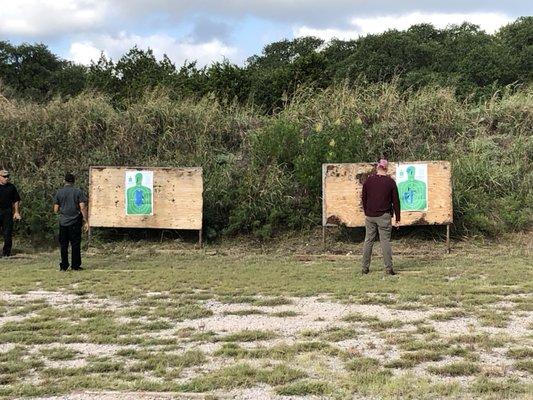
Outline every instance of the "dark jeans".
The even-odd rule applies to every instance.
[[[68,256],[69,242],[72,249],[72,259],[71,266],[73,269],[81,266],[81,253],[82,219],[80,218],[77,222],[72,225],[59,227],[59,240],[61,252],[61,259],[60,268],[65,270],[69,268],[69,261]]]
[[[13,213],[11,208],[7,209],[0,209],[0,225],[2,229],[3,233],[4,240],[3,251],[3,256],[11,256],[12,243],[13,221]]]

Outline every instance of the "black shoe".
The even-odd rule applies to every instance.
[[[397,275],[397,273],[392,269],[387,269],[386,271],[386,275]]]
[[[363,269],[361,272],[362,275],[365,275],[369,273],[370,272],[369,269]]]
[[[72,267],[72,270],[80,271],[81,270],[85,270],[80,266],[78,267]]]

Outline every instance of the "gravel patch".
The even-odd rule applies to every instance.
[[[10,316],[0,317],[0,326],[10,322],[18,322],[35,315],[34,313],[30,313],[32,314],[22,315],[16,315]]]
[[[114,299],[104,299],[89,295],[86,294],[81,296],[73,293],[48,291],[30,291],[23,294],[14,294],[10,292],[0,292],[0,301],[13,302],[21,302],[28,303],[36,301],[44,301],[50,305],[61,309],[74,306],[92,310],[101,308],[110,311],[114,311],[125,304]]]
[[[305,330],[322,330],[332,326],[346,327],[354,324],[341,321],[345,317],[354,313],[360,313],[369,317],[376,317],[384,321],[399,320],[406,322],[413,322],[427,317],[433,313],[414,310],[403,310],[391,309],[381,305],[342,304],[328,300],[323,297],[308,297],[304,298],[290,298],[293,304],[273,307],[262,306],[255,307],[266,314],[236,315],[224,315],[225,313],[250,309],[249,304],[226,304],[211,299],[202,304],[214,313],[211,317],[190,321],[185,321],[177,325],[181,328],[189,328],[209,330],[217,332],[236,332],[248,329],[261,330],[273,330],[286,337],[295,337]],[[269,317],[268,312],[295,311],[298,315],[287,318]]]
[[[462,334],[468,334],[473,332],[480,333],[485,333],[493,335],[504,334],[514,338],[518,338],[526,336],[530,333],[529,325],[533,323],[533,313],[527,313],[521,316],[517,315],[512,315],[506,328],[502,328],[487,326],[482,326],[476,318],[472,317],[461,317],[446,321],[430,321],[439,334],[448,336]]]
[[[203,394],[182,394],[151,392],[103,392],[87,391],[85,392],[75,392],[67,395],[61,396],[44,397],[34,398],[34,400],[129,400],[133,399],[146,400],[161,400],[176,399],[185,400],[189,399],[193,400],[202,399],[206,396]],[[228,395],[224,398],[230,398]]]
[[[504,328],[482,326],[475,317],[460,317],[445,321],[431,320],[429,316],[449,310],[444,308],[432,308],[425,310],[398,309],[377,304],[366,305],[338,302],[324,295],[304,298],[288,298],[292,304],[273,306],[260,306],[244,303],[225,303],[211,299],[197,302],[212,312],[212,316],[175,323],[171,328],[146,333],[145,337],[174,339],[180,353],[190,350],[200,350],[210,358],[205,364],[184,369],[177,382],[185,382],[194,377],[235,364],[235,360],[230,357],[214,357],[213,353],[225,344],[213,338],[198,342],[190,342],[188,337],[180,337],[176,332],[181,329],[188,328],[199,334],[211,331],[220,336],[247,330],[271,331],[279,335],[273,339],[238,343],[242,348],[251,349],[261,347],[268,348],[308,341],[323,341],[320,337],[303,337],[303,331],[324,331],[333,327],[352,328],[359,333],[357,337],[329,344],[352,355],[376,358],[383,364],[401,357],[403,353],[395,342],[387,339],[395,336],[416,335],[416,339],[423,340],[423,335],[416,334],[414,323],[424,320],[424,325],[433,326],[441,339],[452,336],[485,334],[506,336],[519,346],[528,346],[530,342],[530,327],[533,322],[533,313],[525,311],[512,312],[512,303],[503,300],[497,303],[498,308],[507,308],[510,315],[509,324]],[[93,310],[105,308],[111,314],[119,309],[124,310],[135,305],[136,301],[128,303],[91,296],[60,292],[33,291],[23,294],[0,292],[0,299],[7,302],[47,301],[48,305],[59,308],[70,307]],[[46,366],[59,367],[82,367],[89,356],[114,357],[117,351],[125,349],[138,349],[157,351],[165,346],[120,345],[85,343],[67,343],[60,346],[80,352],[75,359],[63,361],[46,361]],[[491,350],[475,351],[481,357],[477,362],[486,376],[496,379],[514,377],[527,382],[531,375],[525,371],[516,371],[513,366],[515,361],[506,357],[509,343],[505,347]],[[84,391],[62,396],[42,397],[41,400],[118,400],[135,398],[144,400],[159,399],[195,399],[204,398],[206,394],[186,394],[143,392],[104,392]],[[294,367],[305,369],[312,379],[345,373],[345,362],[338,358],[323,354],[311,354],[303,353],[288,361],[283,361]],[[472,376],[447,377],[432,374],[427,371],[427,366],[441,366],[464,360],[460,357],[444,357],[442,361],[421,363],[411,369],[392,369],[396,376],[409,371],[419,377],[425,377],[438,382],[454,382],[463,385],[469,385],[476,377]],[[276,395],[269,385],[259,385],[250,389],[222,390],[210,393],[218,398],[247,399],[265,399],[286,400],[294,397]],[[366,322],[347,322],[342,320],[351,314],[387,321],[400,320],[405,325],[377,333],[366,327]],[[20,321],[35,313],[0,317],[0,326],[11,321]],[[274,365],[282,361],[261,359],[243,360],[253,366],[262,367],[267,363]],[[117,313],[116,320],[121,323],[145,321],[144,317],[132,318],[121,316]],[[252,309],[260,310],[265,314],[231,315],[226,313]],[[272,316],[272,312],[294,311],[297,315],[285,318]],[[57,344],[28,346],[32,353]],[[10,351],[16,344],[0,344],[0,352]],[[302,396],[297,399],[316,400],[324,398],[319,396]],[[163,296],[167,293],[151,292],[146,297]],[[257,295],[256,299],[269,299]],[[163,317],[159,321],[169,321]]]
[[[9,351],[16,347],[18,345],[14,343],[1,343],[0,346],[0,353],[4,353]]]

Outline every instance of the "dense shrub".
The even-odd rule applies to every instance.
[[[89,165],[202,166],[204,170],[204,227],[209,238],[223,234],[252,233],[264,239],[281,229],[299,229],[320,224],[321,202],[321,164],[325,162],[354,162],[373,161],[383,154],[392,160],[450,160],[453,165],[453,196],[456,226],[459,232],[493,234],[527,228],[531,223],[533,175],[530,167],[533,156],[533,92],[531,88],[514,89],[497,93],[486,103],[456,100],[453,89],[433,87],[403,90],[395,82],[387,84],[373,84],[333,87],[322,90],[300,88],[292,101],[274,115],[265,116],[250,106],[218,101],[212,97],[175,100],[158,90],[148,93],[138,101],[124,108],[115,108],[109,98],[93,93],[84,93],[65,101],[56,100],[45,104],[0,99],[0,166],[11,170],[14,181],[22,192],[24,220],[20,230],[28,235],[52,234],[56,219],[50,212],[52,197],[66,170],[75,173],[81,186],[87,188]]]

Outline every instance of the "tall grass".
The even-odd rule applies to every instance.
[[[0,166],[10,170],[23,198],[24,221],[21,230],[29,235],[51,234],[56,221],[49,211],[53,195],[66,171],[76,173],[80,186],[87,188],[89,165],[198,166],[204,167],[204,227],[209,238],[223,234],[246,233],[267,237],[282,229],[295,229],[320,224],[321,164],[325,162],[351,162],[374,161],[382,154],[393,160],[450,160],[453,165],[454,210],[457,229],[462,232],[496,235],[505,231],[527,229],[531,223],[533,174],[530,165],[533,157],[533,92],[531,88],[497,93],[491,100],[483,104],[457,100],[452,89],[429,87],[418,90],[402,91],[393,83],[351,87],[339,86],[320,91],[302,88],[290,103],[274,115],[264,116],[252,107],[219,101],[209,96],[202,99],[173,101],[162,91],[149,92],[139,101],[123,109],[114,109],[109,99],[97,93],[85,93],[65,101],[57,100],[44,104],[12,101],[0,96]]]

